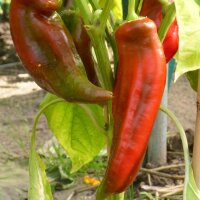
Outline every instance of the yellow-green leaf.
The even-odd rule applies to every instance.
[[[53,200],[51,189],[50,185],[46,176],[45,169],[45,165],[44,163],[36,151],[35,138],[35,134],[34,132],[31,141],[31,148],[29,162],[29,174],[30,178],[29,185],[28,199],[31,200]]]
[[[177,63],[177,67],[175,75],[175,80],[180,76],[185,73],[189,71],[192,71],[200,68],[200,35],[200,1],[196,0],[175,0],[176,12],[179,29],[179,48],[178,52],[176,56]]]
[[[199,200],[200,198],[200,191],[197,186],[194,178],[192,166],[191,164],[190,169],[189,176],[189,180],[187,185],[186,198],[184,199],[191,200]]]
[[[50,128],[56,137],[59,142],[63,147],[66,151],[70,158],[72,162],[72,172],[74,172],[81,168],[83,165],[91,161],[100,151],[104,147],[105,143],[104,123],[103,110],[99,105],[91,104],[79,104],[64,102],[60,102],[46,109],[44,113],[46,117]],[[43,107],[58,97],[53,96],[55,95],[48,94],[41,103],[41,107]]]

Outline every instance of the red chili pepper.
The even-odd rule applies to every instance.
[[[160,26],[160,24],[163,16],[162,13],[162,5],[159,0],[143,0],[142,5],[142,7],[140,13],[141,16],[146,16],[150,19],[154,21],[157,27],[157,30]]]
[[[62,18],[65,24],[70,32],[72,37],[78,53],[83,63],[84,64],[88,79],[93,83],[93,84],[98,85],[98,79],[95,72],[95,64],[92,56],[91,49],[91,41],[89,36],[84,26],[84,25],[83,21],[81,17],[78,13],[71,11],[67,11],[69,12],[63,12],[62,14]]]
[[[162,45],[157,35],[157,31],[155,23],[146,17],[135,21],[128,22],[119,26],[115,34],[119,58],[119,62],[114,92],[113,105],[113,114],[114,124],[113,137],[109,161],[105,177],[99,190],[97,193],[97,200],[104,200],[107,196],[124,191],[134,180],[139,170],[144,157],[151,131],[158,112],[166,80],[166,63]]]
[[[163,47],[166,59],[167,64],[173,57],[176,53],[178,49],[179,43],[178,26],[176,18],[174,19],[176,20],[174,20],[169,28],[168,32],[167,33],[163,42]]]
[[[64,25],[61,19],[55,12],[60,6],[60,0],[55,0],[11,0],[10,23],[12,38],[18,54],[23,64],[39,86],[52,93],[69,101],[88,102],[102,102],[112,98],[112,93],[96,86],[89,82],[85,73],[85,70],[81,60],[77,52],[71,36],[69,32]]]
[[[169,29],[163,42],[163,47],[166,59],[167,64],[175,54],[177,52],[179,43],[178,30],[178,26],[176,18],[171,25]],[[163,15],[162,14],[162,5],[159,0],[143,0],[142,9],[141,7],[140,15],[142,16],[146,16],[152,20],[156,23],[157,29],[159,29]]]

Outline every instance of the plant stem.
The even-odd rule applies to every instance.
[[[193,156],[192,160],[192,164],[194,175],[195,181],[197,185],[197,186],[200,190],[200,155],[199,157],[200,153],[200,70],[198,70],[198,83],[197,100],[197,108],[196,123],[194,139]]]
[[[135,0],[129,0],[128,11],[127,20],[129,21],[130,20],[134,20],[138,19],[138,17],[135,11]]]
[[[160,108],[160,110],[167,114],[172,120],[175,124],[177,128],[179,131],[179,132],[181,139],[183,147],[184,156],[185,164],[185,172],[184,189],[184,200],[186,196],[187,186],[189,179],[189,171],[190,161],[190,157],[189,153],[188,144],[185,132],[180,122],[173,113],[174,112],[172,112],[165,107],[161,105]]]
[[[135,0],[135,9],[136,13],[139,12],[139,6],[141,2],[140,0]]]
[[[99,30],[99,29],[93,26],[89,26],[91,27],[88,27],[88,32],[90,36],[94,49],[98,63],[99,69],[101,76],[101,83],[103,87],[111,91],[113,90],[113,83],[114,81],[109,58],[107,48],[104,37]]]
[[[93,10],[96,10],[100,8],[98,2],[95,0],[89,0],[90,3],[93,8]]]
[[[33,165],[31,164],[34,164],[36,168],[38,166],[37,163],[38,161],[39,163],[38,159],[35,159],[38,155],[36,151],[36,128],[41,115],[43,114],[44,110],[48,108],[50,106],[56,103],[63,102],[65,101],[62,99],[57,99],[49,103],[38,112],[34,120],[33,128],[32,129],[31,144],[29,159],[29,169],[30,185],[31,187],[31,182],[32,178],[30,178],[34,176],[34,172],[30,170]],[[50,184],[49,186],[45,185],[46,189],[48,186],[50,189]],[[51,195],[51,191],[49,189],[49,195]],[[29,187],[29,192],[27,193],[29,193],[31,189]],[[45,174],[45,179],[47,179],[45,173],[44,176]],[[29,197],[29,194],[28,195]]]
[[[161,22],[161,23],[160,27],[158,31],[158,35],[160,39],[161,42],[163,42],[170,26],[174,20],[175,18],[176,13],[175,8],[175,4],[173,3],[169,5],[165,16]]]
[[[107,23],[108,17],[109,19],[110,11],[111,9],[113,4],[113,0],[107,0],[105,3],[102,14],[101,13],[100,22],[100,30],[103,34],[104,33]]]
[[[89,25],[90,23],[91,17],[92,19],[92,14],[90,10],[90,6],[89,8],[87,0],[82,0],[78,1],[80,0],[76,0],[74,1],[77,8],[78,7],[80,9],[85,25]]]
[[[34,122],[32,130],[32,137],[35,138],[36,129],[40,116],[43,114],[44,110],[45,110],[50,106],[60,102],[66,102],[62,99],[57,99],[55,100],[54,100],[50,102],[45,106],[41,109],[40,110],[37,114],[34,120]],[[33,141],[35,141],[34,139]]]
[[[114,81],[110,63],[107,49],[104,36],[105,27],[100,27],[99,29],[99,26],[89,25],[87,21],[91,21],[91,18],[88,20],[88,17],[92,17],[90,14],[90,16],[88,15],[88,11],[89,7],[86,0],[80,1],[76,0],[76,4],[79,8],[82,15],[83,16],[88,16],[83,18],[85,24],[89,26],[86,26],[88,33],[91,39],[92,45],[94,48],[98,64],[97,66],[96,64],[96,69],[97,76],[102,87],[111,91],[112,91],[113,87],[113,83]],[[103,18],[105,18],[106,17],[104,13]],[[104,30],[103,32],[101,28],[104,28]]]

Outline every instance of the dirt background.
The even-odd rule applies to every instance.
[[[46,93],[38,87],[33,81],[22,67],[14,50],[9,30],[9,23],[0,23],[0,200],[21,200],[26,199],[28,186],[27,159],[29,147],[30,135],[30,131],[32,127],[34,117],[38,110],[38,105]],[[196,93],[191,89],[187,80],[182,76],[176,83],[172,83],[169,91],[168,106],[176,115],[180,120],[186,130],[190,129],[189,134],[193,133],[195,125],[196,107]],[[47,126],[44,116],[40,121],[37,129],[38,137],[38,147],[41,147],[45,142],[51,138],[51,134]],[[66,200],[72,190],[56,193],[55,199]],[[168,128],[169,134],[176,133],[176,129],[171,121],[169,119]],[[90,191],[89,196],[79,197],[78,199],[94,199],[94,194]]]

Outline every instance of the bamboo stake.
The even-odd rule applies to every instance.
[[[194,143],[193,154],[192,163],[194,175],[194,178],[196,182],[198,188],[200,189],[200,69],[198,72],[198,84],[197,101],[197,108],[196,123],[194,139]]]

